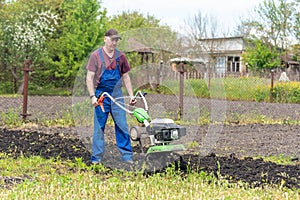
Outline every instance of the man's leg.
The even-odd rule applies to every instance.
[[[127,161],[132,160],[132,150],[130,137],[128,131],[128,127],[126,119],[126,112],[114,104],[113,107],[112,112],[112,116],[115,123],[115,128],[116,140],[118,147],[118,149],[121,155],[121,160],[123,161]]]
[[[101,160],[103,157],[105,150],[105,145],[104,132],[105,126],[108,116],[109,113],[105,113],[101,110],[100,106],[99,106],[95,108],[94,115],[94,133],[92,141],[92,149],[91,162],[101,162]]]

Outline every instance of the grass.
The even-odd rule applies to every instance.
[[[47,160],[40,157],[34,157],[26,158],[22,157],[15,159],[3,156],[4,158],[0,159],[1,173],[0,177],[18,177],[24,180],[18,184],[13,184],[8,188],[4,188],[4,183],[0,181],[0,199],[102,199],[166,199],[170,200],[175,199],[254,199],[300,199],[300,191],[292,190],[278,186],[267,186],[264,188],[250,188],[246,184],[241,182],[233,184],[223,179],[216,179],[213,175],[202,172],[198,173],[192,172],[183,177],[180,172],[171,167],[166,170],[166,173],[159,173],[146,177],[140,172],[135,172],[113,171],[101,166],[86,166],[79,158],[76,162],[53,160]]]
[[[243,77],[239,78],[227,77],[225,78],[211,78],[210,82],[209,84],[207,79],[190,79],[184,80],[184,95],[189,96],[194,96],[200,98],[214,98],[230,100],[255,101],[260,102],[271,102],[271,93],[273,98],[272,101],[278,103],[300,103],[300,82],[281,82],[275,81],[273,89],[271,92],[271,83],[270,79],[255,77]],[[29,85],[29,95],[53,95],[58,96],[65,95],[70,96],[71,92],[69,88],[56,88],[52,86],[45,87],[41,87]],[[165,94],[179,94],[179,80],[165,80],[158,88],[158,92]],[[3,90],[6,88],[10,88],[5,85],[0,83],[0,93],[8,93],[13,90]],[[153,92],[150,87],[147,92]]]
[[[210,88],[208,88],[208,84],[207,80],[203,79],[191,79],[185,80],[184,85],[184,95],[189,96],[193,96],[203,98],[213,98],[231,100],[253,101],[260,102],[270,102],[271,88],[271,84],[269,79],[265,79],[256,77],[242,78],[233,78],[229,77],[227,78],[212,78],[210,81]],[[278,103],[300,103],[300,82],[285,82],[287,83],[276,82],[273,87],[272,94],[273,98],[272,101]],[[179,94],[178,81],[172,80],[167,80],[158,88],[159,92],[166,94]]]
[[[268,161],[273,162],[277,164],[284,165],[295,165],[296,163],[297,162],[292,161],[293,157],[289,157],[282,155],[277,155],[279,156],[274,156],[262,157],[258,157],[256,158],[261,158],[265,161]],[[300,164],[300,162],[297,163],[299,164]]]

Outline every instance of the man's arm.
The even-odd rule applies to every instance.
[[[91,98],[91,102],[93,106],[97,106],[98,105],[96,95],[95,97],[95,93],[94,80],[95,72],[89,71],[88,69],[87,73],[86,80],[87,89]]]

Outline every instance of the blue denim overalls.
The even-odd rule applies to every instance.
[[[94,132],[92,144],[92,151],[91,162],[96,161],[100,162],[103,157],[105,149],[104,131],[108,116],[110,112],[114,121],[115,127],[115,132],[118,149],[121,155],[121,161],[127,161],[132,159],[132,150],[130,141],[130,137],[128,133],[128,127],[126,119],[126,112],[119,107],[114,103],[106,96],[103,103],[105,112],[104,113],[98,105],[95,109],[94,116]],[[102,73],[100,80],[100,82],[97,87],[95,93],[97,97],[103,92],[108,92],[112,97],[117,98],[123,96],[121,86],[122,88],[122,83],[119,68],[119,54],[118,50],[115,50],[116,60],[116,68],[111,70],[106,70],[105,63],[101,47],[98,51],[99,52],[102,65],[101,67]],[[125,100],[121,98],[121,103]]]

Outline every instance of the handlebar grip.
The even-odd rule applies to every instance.
[[[101,108],[102,111],[105,112],[103,103],[105,96],[101,94],[98,98],[97,101],[97,102]]]

